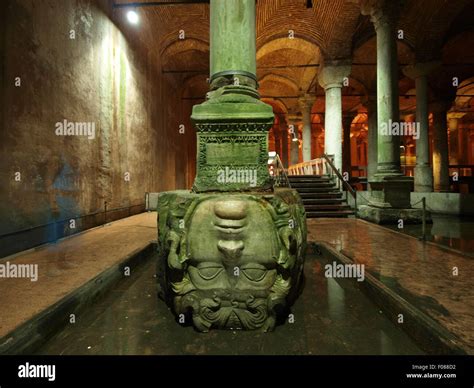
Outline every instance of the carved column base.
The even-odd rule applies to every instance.
[[[271,331],[279,321],[287,318],[288,310],[300,291],[303,279],[303,265],[306,246],[306,216],[299,197],[294,189],[280,188],[269,194],[260,193],[236,194],[205,193],[199,194],[182,191],[161,193],[158,200],[159,258],[157,273],[162,296],[169,305],[180,323],[193,325],[199,331],[205,332],[213,328],[224,329],[238,329]]]

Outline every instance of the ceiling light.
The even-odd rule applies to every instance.
[[[138,24],[139,19],[138,14],[134,11],[130,10],[132,11],[128,11],[127,16],[128,21],[132,24]]]

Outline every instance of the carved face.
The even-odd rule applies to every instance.
[[[272,288],[278,279],[277,262],[280,252],[280,245],[271,215],[262,204],[255,201],[243,200],[237,196],[231,200],[227,195],[225,200],[213,199],[201,202],[194,211],[187,236],[186,248],[187,264],[185,277],[189,282],[187,289],[193,289],[180,299],[181,309],[192,306],[194,323],[204,331],[211,326],[234,328],[255,328],[263,326],[268,319],[268,300]]]
[[[225,289],[237,295],[240,291],[253,290],[266,291],[275,283],[276,272],[276,262],[279,252],[279,247],[276,234],[270,214],[260,205],[254,201],[244,201],[237,199],[223,201],[218,199],[203,202],[196,208],[188,235],[189,258],[188,269],[191,281],[199,290]]]
[[[286,306],[289,294],[299,282],[304,257],[300,253],[304,251],[302,226],[304,221],[297,204],[291,202],[291,197],[283,199],[273,195],[259,196],[245,194],[231,195],[211,195],[204,200],[192,199],[192,194],[181,202],[163,197],[161,211],[164,219],[159,221],[163,232],[160,239],[166,257],[168,272],[167,278],[171,287],[175,314],[191,313],[194,325],[199,331],[207,331],[212,327],[272,330],[276,323],[277,312]]]

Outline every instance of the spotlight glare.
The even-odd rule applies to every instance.
[[[137,24],[139,20],[138,14],[134,11],[128,11],[127,16],[128,21],[132,24]]]

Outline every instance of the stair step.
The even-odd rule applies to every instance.
[[[289,181],[293,183],[301,182],[304,183],[309,182],[307,183],[314,182],[318,183],[327,182],[331,182],[335,180],[329,177],[303,178],[295,178],[289,177]]]
[[[308,188],[312,187],[319,188],[323,188],[327,187],[328,188],[332,188],[336,186],[331,182],[295,182],[291,183],[292,187],[296,189],[303,188]]]
[[[327,210],[342,211],[351,210],[350,206],[346,204],[319,204],[317,205],[305,205],[304,207],[307,212],[316,211],[322,211]]]
[[[350,215],[354,215],[354,212],[351,210],[343,210],[341,211],[312,211],[306,212],[306,216],[307,218],[328,217],[346,217]]]
[[[336,204],[341,203],[346,201],[342,198],[302,198],[302,201],[304,206],[308,205],[325,204]]]
[[[328,187],[306,187],[302,188],[298,187],[291,187],[294,188],[299,193],[321,193],[336,192],[335,187],[330,187],[332,186]]]
[[[316,199],[335,198],[342,198],[342,193],[340,192],[324,192],[322,193],[299,193],[300,197],[303,199]]]
[[[330,176],[328,175],[288,175],[288,178],[291,179],[307,179],[324,178],[330,178]]]

